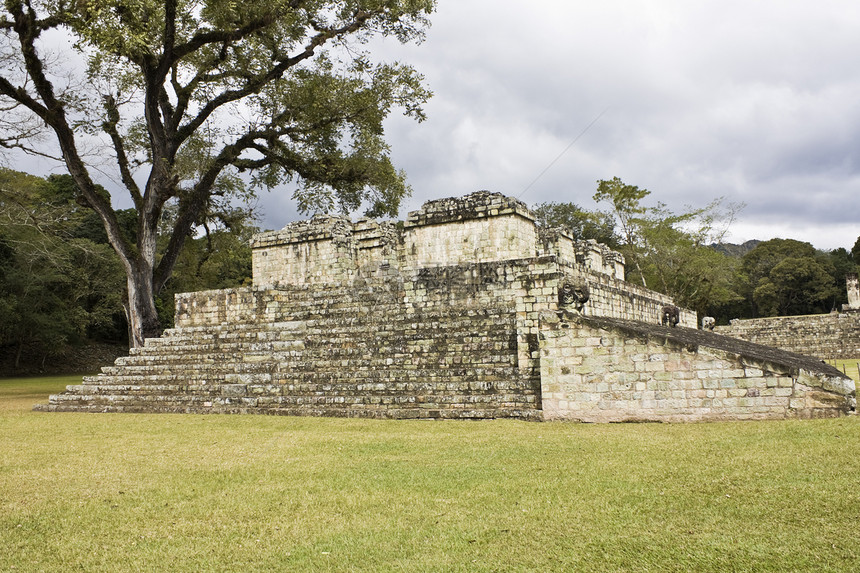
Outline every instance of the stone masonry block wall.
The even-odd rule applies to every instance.
[[[683,334],[705,338],[712,346],[698,344],[704,340],[673,338],[675,332],[661,333],[657,327],[649,329],[625,321],[603,320],[572,316],[564,317],[545,312],[541,317],[541,378],[544,419],[573,420],[589,422],[648,421],[695,421],[840,416],[854,407],[854,384],[832,369],[824,371],[813,363],[810,370],[795,368],[762,357],[721,349],[718,335],[694,331]]]
[[[370,267],[375,269],[381,267],[391,268],[399,266],[399,261],[402,251],[402,239],[395,223],[388,221],[380,222],[367,218],[358,220],[354,225],[354,244],[356,263],[360,273],[362,269]]]
[[[508,215],[464,221],[408,228],[404,234],[405,247],[404,264],[408,267],[417,267],[474,262],[484,262],[531,257],[535,255],[536,231],[533,221],[518,215]]]
[[[408,268],[529,258],[536,255],[537,231],[532,214],[525,204],[515,199],[496,193],[481,191],[464,197],[435,200],[425,203],[419,211],[410,212],[404,224],[403,242],[404,248],[402,265]]]
[[[593,240],[583,241],[574,241],[563,228],[547,228],[539,227],[538,232],[539,243],[538,254],[549,255],[555,255],[562,261],[574,263],[592,273],[604,274],[623,282],[625,278],[624,256]]]
[[[296,223],[279,232],[259,234],[252,241],[252,265],[255,284],[259,286],[272,285],[282,282],[286,284],[325,284],[346,282],[353,276],[356,265],[352,235],[352,223],[348,218],[325,215]]]
[[[663,305],[672,304],[671,298],[624,282],[624,261],[621,255],[594,241],[575,242],[564,230],[538,228],[530,211],[521,201],[485,191],[462,197],[427,202],[421,209],[410,213],[402,228],[390,223],[362,219],[353,224],[344,217],[321,216],[291,224],[280,231],[258,234],[252,241],[255,285],[262,288],[280,285],[348,285],[385,276],[404,285],[408,302],[420,305],[426,300],[412,297],[411,289],[414,284],[420,290],[426,279],[463,281],[469,287],[446,289],[448,305],[459,297],[523,297],[517,304],[530,308],[519,313],[532,312],[553,304],[558,291],[559,267],[567,278],[590,286],[591,299],[585,312],[591,315],[629,318],[658,323]],[[523,317],[521,338],[531,340],[531,350],[522,354],[523,364],[527,363],[525,356],[535,353],[536,323],[533,317]],[[681,308],[681,325],[695,327],[697,321],[694,312]],[[499,283],[488,281],[497,270],[508,265]],[[547,265],[548,273],[555,275],[545,279],[542,267]],[[508,292],[498,291],[501,284]]]
[[[716,327],[715,331],[722,334],[823,359],[860,359],[860,312],[852,311],[847,313],[785,317],[774,317],[755,319],[734,319],[730,326]]]
[[[536,375],[537,361],[538,314],[541,310],[557,308],[559,271],[555,257],[537,257],[529,259],[428,267],[401,274],[397,270],[366,267],[359,272],[352,285],[331,285],[325,290],[330,298],[323,297],[324,306],[306,308],[322,316],[346,304],[365,288],[372,288],[379,295],[386,293],[392,316],[419,315],[424,312],[442,312],[463,306],[485,308],[510,307],[516,328],[515,334],[517,366],[528,375]],[[286,286],[275,289],[244,288],[177,294],[175,323],[178,328],[276,322],[294,319],[296,293],[316,287],[305,285],[298,289]]]
[[[557,308],[559,280],[560,275],[555,257],[536,257],[528,259],[422,268],[404,280],[405,312],[411,314],[425,308],[441,309],[465,303],[481,306],[497,306],[502,301],[507,301],[512,305],[517,327],[517,352],[519,368],[529,375],[536,375],[538,358],[538,315],[541,310]]]
[[[425,310],[438,310],[462,304],[496,306],[501,301],[513,301],[517,319],[518,363],[521,369],[534,372],[538,365],[538,314],[544,310],[556,310],[558,306],[558,289],[563,279],[584,282],[590,287],[591,297],[584,310],[587,315],[625,318],[659,324],[662,306],[672,302],[670,298],[623,282],[605,274],[586,273],[570,264],[561,265],[554,255],[526,259],[427,267],[401,273],[395,268],[382,269],[366,265],[355,274],[355,285],[377,280],[377,287],[403,295],[403,308],[398,311],[408,314]],[[250,289],[235,289],[228,291],[177,294],[176,326],[202,326],[208,324],[221,324],[224,320],[247,321],[282,320],[266,305],[259,308],[259,302],[248,300]],[[681,325],[695,328],[696,318],[692,311],[682,310]],[[343,286],[343,297],[348,298],[350,286]]]

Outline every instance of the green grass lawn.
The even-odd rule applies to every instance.
[[[69,383],[69,379],[0,380],[0,571],[855,571],[860,567],[860,418],[812,421],[681,424],[588,425],[563,423],[386,421],[249,416],[75,414],[33,413],[29,407]]]

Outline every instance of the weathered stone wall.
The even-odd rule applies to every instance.
[[[349,283],[365,265],[383,264],[404,272],[424,267],[530,258],[536,256],[537,232],[533,216],[522,202],[495,193],[479,192],[458,200],[448,199],[428,202],[419,210],[411,213],[401,229],[390,223],[363,219],[353,224],[347,218],[324,215],[289,225],[280,231],[259,234],[252,240],[252,260],[255,285],[263,287],[281,284],[324,284]]]
[[[663,306],[675,304],[671,297],[620,280],[609,274],[591,271],[581,266],[561,263],[561,269],[567,280],[587,284],[591,297],[582,312],[589,316],[620,318],[640,321],[651,324],[660,324]],[[680,327],[696,328],[697,324],[696,313],[687,309],[680,309]]]
[[[851,312],[787,317],[774,317],[755,319],[738,319],[731,321],[731,325],[715,327],[715,331],[722,334],[823,359],[860,358],[860,312]]]
[[[541,350],[540,371],[543,414],[545,420],[571,420],[592,422],[645,421],[695,421],[840,416],[854,408],[854,384],[835,369],[808,359],[773,350],[765,350],[703,331],[660,328],[633,322],[542,313],[541,318]]]
[[[586,272],[580,266],[560,265],[555,255],[526,259],[425,267],[403,273],[391,266],[367,264],[354,274],[352,286],[341,286],[341,297],[349,298],[354,285],[361,285],[369,281],[376,281],[386,289],[403,294],[402,307],[395,312],[406,314],[448,308],[463,304],[493,307],[507,300],[515,310],[517,319],[518,363],[522,369],[533,371],[537,366],[538,314],[544,310],[556,310],[558,306],[558,289],[564,281],[583,282],[589,286],[591,297],[583,311],[586,315],[625,318],[658,325],[662,306],[673,303],[671,298],[615,279],[608,275]],[[256,300],[253,289],[235,289],[228,291],[215,291],[178,294],[175,324],[179,327],[261,322],[280,320],[278,306]],[[683,310],[681,326],[695,328],[695,313]],[[285,308],[290,308],[289,297],[282,296]]]
[[[262,288],[280,285],[351,285],[354,281],[384,273],[391,277],[402,277],[407,287],[418,274],[446,276],[447,270],[430,270],[464,268],[484,272],[474,265],[504,264],[508,261],[555,261],[551,265],[568,279],[587,284],[593,297],[586,310],[590,315],[626,318],[659,323],[662,306],[673,303],[670,297],[624,282],[624,256],[594,241],[576,242],[561,229],[539,229],[524,203],[497,193],[479,192],[465,197],[427,202],[420,210],[411,212],[401,231],[396,225],[363,219],[353,224],[344,217],[321,216],[291,224],[279,231],[258,234],[252,242],[255,286]],[[512,290],[501,294],[496,287],[490,289],[489,296],[525,296],[522,286],[508,284]],[[695,328],[698,322],[694,312],[682,308],[680,325]],[[454,269],[454,280],[473,280]],[[471,285],[470,298],[481,290],[481,285]],[[557,295],[557,285],[553,284],[554,292],[543,293],[548,298]],[[530,273],[531,262],[516,272]],[[502,283],[517,283],[509,274]],[[463,294],[462,288],[450,293]],[[524,276],[519,283],[530,280]]]
[[[460,308],[509,308],[516,328],[512,339],[516,341],[514,357],[517,367],[528,373],[536,372],[538,326],[537,315],[542,310],[556,308],[560,273],[554,257],[538,257],[529,259],[428,267],[415,270],[404,276],[392,267],[366,265],[349,286],[312,287],[326,293],[325,304],[314,311],[321,316],[332,314],[368,287],[377,293],[384,292],[390,297],[386,311],[391,317],[407,317],[428,312],[448,312]],[[289,286],[276,289],[247,288],[177,294],[175,323],[178,328],[228,326],[232,324],[262,324],[294,319],[297,306],[303,305],[295,293],[304,292]],[[477,336],[482,335],[481,324],[476,323],[473,328]]]
[[[534,257],[537,240],[537,232],[533,217],[525,205],[514,199],[495,194],[484,192],[469,196],[463,201],[445,199],[426,203],[421,210],[410,213],[404,227],[404,247],[403,268],[414,268],[465,263],[477,263]]]
[[[362,219],[353,224],[347,217],[320,215],[308,220],[294,223],[279,231],[255,235],[252,244],[252,260],[255,285],[262,287],[280,285],[306,285],[346,284],[353,280],[365,265],[393,265],[399,268],[402,251],[397,230],[392,223]]]

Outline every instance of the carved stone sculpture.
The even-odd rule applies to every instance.
[[[846,281],[848,304],[843,306],[843,311],[852,310],[860,310],[860,281],[857,273],[849,273],[846,277]]]
[[[578,312],[581,312],[585,304],[590,299],[590,292],[588,287],[585,283],[575,284],[570,282],[565,282],[559,289],[559,308],[571,309],[571,307]]]
[[[680,310],[677,306],[671,305],[665,305],[662,309],[662,314],[661,325],[666,326],[675,327],[679,323],[680,317]]]
[[[708,331],[713,331],[715,324],[715,319],[709,316],[705,316],[702,320],[702,329]]]

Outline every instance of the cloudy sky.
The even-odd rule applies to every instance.
[[[401,210],[401,218],[425,201],[485,189],[519,197],[528,204],[549,201],[570,201],[591,209],[597,180],[615,177],[651,191],[651,200],[664,202],[677,211],[686,205],[701,206],[718,197],[747,204],[729,237],[733,242],[778,237],[806,240],[821,248],[851,247],[860,234],[860,5],[856,0],[603,0],[599,2],[548,0],[512,3],[495,0],[441,0],[426,42],[416,47],[385,43],[375,53],[413,63],[424,75],[435,95],[426,109],[429,119],[421,125],[399,116],[388,121],[388,136],[396,165],[406,170],[415,192]],[[266,227],[278,228],[295,216],[293,207],[272,196],[262,198]]]
[[[589,210],[599,207],[592,200],[597,180],[615,177],[651,191],[650,200],[663,202],[675,211],[702,206],[719,197],[746,204],[728,237],[731,242],[779,237],[809,241],[820,249],[851,248],[860,234],[860,6],[858,0],[531,0],[527,4],[490,0],[441,0],[424,44],[403,46],[392,40],[372,45],[374,57],[411,63],[422,72],[435,95],[426,107],[429,120],[420,124],[397,114],[386,123],[395,166],[406,170],[415,194],[402,205],[401,218],[427,200],[461,195],[485,188],[519,198],[531,205],[548,201],[573,202]],[[289,188],[260,196],[262,227],[274,230],[299,217]],[[25,169],[37,173],[45,169],[27,164]]]

